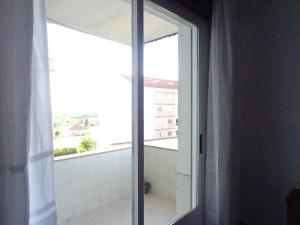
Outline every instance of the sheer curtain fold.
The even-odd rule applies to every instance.
[[[235,0],[215,0],[214,3],[211,30],[210,63],[210,67],[208,87],[208,103],[207,126],[207,144],[206,167],[206,181],[205,204],[205,225],[237,225],[239,217],[238,213],[239,185],[239,156],[233,145],[233,109],[234,57],[233,45],[234,39],[234,30],[236,13]]]
[[[48,64],[45,4],[43,0],[20,1],[16,0],[0,0],[0,41],[1,45],[0,52],[0,128],[1,132],[0,139],[0,224],[11,225],[56,225],[56,211],[53,178],[52,134]]]

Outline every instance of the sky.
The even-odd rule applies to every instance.
[[[131,75],[131,46],[126,45],[84,33],[64,27],[52,23],[48,23],[48,46],[51,74],[50,72],[52,109],[54,113],[63,112],[74,112],[81,113],[98,112],[105,106],[105,102],[109,102],[107,98],[116,94],[114,93],[130,92],[130,89],[124,87],[124,83],[121,75]],[[146,44],[144,48],[144,76],[162,79],[173,80],[178,80],[178,36],[174,36]]]

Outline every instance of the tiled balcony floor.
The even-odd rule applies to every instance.
[[[124,199],[108,205],[104,207],[99,208],[84,215],[73,218],[69,221],[65,223],[58,225],[131,225],[131,201],[128,199]],[[165,199],[153,194],[146,194],[145,197],[145,225],[166,225],[176,217],[176,202]]]

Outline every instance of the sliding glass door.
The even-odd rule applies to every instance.
[[[160,6],[151,2],[134,1],[133,10],[137,11],[133,29],[133,65],[135,69],[132,77],[135,81],[133,89],[133,97],[136,101],[133,107],[133,121],[138,122],[133,127],[133,138],[137,142],[133,142],[134,180],[134,193],[138,193],[134,199],[134,224],[160,225],[169,224],[201,224],[202,213],[203,180],[202,176],[204,163],[203,148],[204,144],[202,140],[205,123],[204,113],[205,104],[204,100],[206,67],[208,36],[207,24],[202,21],[188,21]],[[140,196],[143,190],[145,196]]]
[[[186,17],[167,4],[161,5],[149,1],[133,0],[47,0],[48,38],[53,118],[53,136],[55,161],[56,199],[58,210],[59,225],[143,225],[200,224],[202,203],[203,146],[202,138],[204,129],[205,90],[206,58],[208,26],[202,19]]]
[[[120,0],[47,0],[48,36],[53,121],[53,136],[55,161],[54,166],[55,171],[56,197],[58,220],[58,225],[120,225],[132,225],[132,150],[131,146],[132,134],[132,83],[127,81],[127,77],[132,74],[132,45],[131,3]]]

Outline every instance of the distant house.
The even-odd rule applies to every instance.
[[[88,134],[89,132],[88,127],[82,125],[76,124],[75,124],[71,126],[68,130],[69,135],[72,136],[83,136]]]

